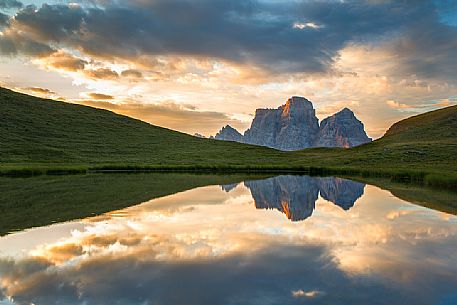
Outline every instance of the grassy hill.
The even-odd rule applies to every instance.
[[[24,171],[40,173],[47,173],[63,169],[81,171],[100,169],[209,170],[231,171],[264,170],[288,171],[293,170],[349,174],[371,174],[413,179],[438,184],[457,186],[457,162],[455,156],[457,149],[457,105],[410,118],[393,125],[384,137],[372,143],[349,149],[308,149],[296,152],[284,152],[257,146],[199,138],[156,126],[108,111],[89,107],[38,98],[0,88],[0,173],[9,174]]]

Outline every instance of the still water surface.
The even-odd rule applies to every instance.
[[[318,178],[303,176],[280,176],[261,180],[246,181],[238,184],[200,187],[95,217],[17,232],[0,238],[0,304],[70,305],[155,304],[260,304],[435,304],[442,305],[457,304],[457,217],[406,202],[377,187],[338,178]]]

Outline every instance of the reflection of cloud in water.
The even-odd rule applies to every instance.
[[[440,299],[450,295],[457,283],[457,263],[454,255],[457,244],[456,216],[443,222],[441,213],[407,204],[369,185],[357,204],[348,211],[317,197],[314,215],[303,222],[289,222],[277,211],[252,209],[253,201],[247,188],[236,187],[229,194],[217,187],[205,187],[163,198],[84,222],[84,228],[73,230],[71,236],[36,247],[23,259],[0,259],[0,290],[4,295],[13,296],[17,304],[169,304],[298,304],[306,301],[327,304],[372,304],[375,296],[379,304],[396,304],[401,300],[402,304],[438,304]],[[281,192],[290,200],[308,198],[295,183],[293,178]],[[337,192],[325,196],[339,203],[346,203]],[[357,200],[359,192],[348,192]],[[402,217],[387,217],[398,214]]]

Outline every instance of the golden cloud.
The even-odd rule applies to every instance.
[[[52,95],[56,95],[56,92],[53,91],[49,89],[37,87],[27,87],[29,88],[24,88],[25,91],[40,95],[44,95],[47,96]]]
[[[164,127],[176,130],[181,130],[190,134],[200,132],[208,135],[219,129],[228,123],[239,128],[246,128],[247,124],[238,120],[230,118],[228,115],[221,112],[207,111],[198,111],[195,106],[178,104],[170,101],[163,102],[159,104],[145,104],[136,102],[128,103],[115,103],[89,100],[73,101],[73,102],[93,107],[106,109],[118,113],[142,120],[158,126]]]
[[[114,80],[119,78],[119,74],[115,71],[112,70],[108,68],[98,68],[100,69],[96,69],[84,70],[83,72],[86,77],[97,80],[99,79],[108,80]]]
[[[89,92],[91,93],[87,93],[83,94],[85,95],[91,99],[98,100],[111,100],[115,98],[111,95],[99,93]]]
[[[62,50],[60,50],[53,53],[48,56],[44,56],[40,57],[36,60],[38,63],[46,68],[52,68],[72,72],[83,70],[88,61],[84,60],[80,58],[70,54]]]
[[[411,109],[414,108],[410,106],[402,103],[399,103],[393,100],[389,100],[385,103],[390,107],[394,109]]]

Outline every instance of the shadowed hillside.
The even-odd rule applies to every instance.
[[[233,164],[260,163],[257,155],[262,155],[270,161],[276,161],[281,154],[272,149],[197,138],[189,135],[159,127],[105,110],[84,106],[33,97],[4,89],[0,89],[0,160],[4,164],[71,164],[93,165],[97,164],[138,165],[148,164],[159,165],[218,164],[216,163]]]

